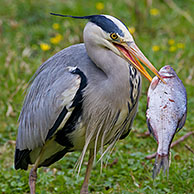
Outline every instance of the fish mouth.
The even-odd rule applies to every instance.
[[[123,58],[129,62],[141,73],[151,82],[152,80],[152,78],[145,69],[139,61],[140,61],[152,71],[155,75],[159,77],[159,79],[163,81],[165,84],[165,82],[156,69],[149,61],[140,50],[136,45],[134,42],[123,42],[119,43],[117,42],[113,42],[113,44],[119,51],[123,57]]]
[[[159,173],[161,168],[163,168],[163,172],[165,176],[166,173],[168,178],[169,172],[169,154],[161,155],[157,153],[156,156],[155,162],[153,170],[152,178],[155,179],[156,177]]]
[[[163,71],[159,71],[160,75],[163,79],[166,78],[171,78],[175,77],[174,73]]]
[[[176,77],[176,73],[173,68],[169,65],[162,67],[159,72],[162,78],[171,78]]]

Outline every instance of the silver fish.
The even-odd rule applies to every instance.
[[[167,172],[167,177],[169,173],[169,156],[170,146],[174,136],[176,132],[177,132],[184,126],[186,118],[187,112],[187,97],[186,90],[182,82],[178,77],[176,73],[171,66],[165,66],[160,69],[159,73],[166,83],[166,84],[161,81],[158,77],[154,77],[148,90],[147,109],[146,113],[148,129],[158,143],[158,147],[153,172],[153,180],[160,171],[162,166],[164,173]]]

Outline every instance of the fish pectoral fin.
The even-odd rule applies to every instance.
[[[176,132],[180,131],[180,128],[181,130],[184,125],[186,120],[187,114],[187,112],[185,112],[185,113],[179,121],[177,127]]]

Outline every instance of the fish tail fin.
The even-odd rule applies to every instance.
[[[155,178],[159,173],[162,166],[163,170],[164,176],[166,172],[168,178],[169,172],[169,156],[168,154],[163,156],[162,156],[158,154],[157,153],[154,166],[153,171],[152,178],[155,179]]]

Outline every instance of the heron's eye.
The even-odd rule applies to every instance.
[[[119,36],[115,33],[111,33],[110,36],[113,40],[116,40],[118,37]]]

